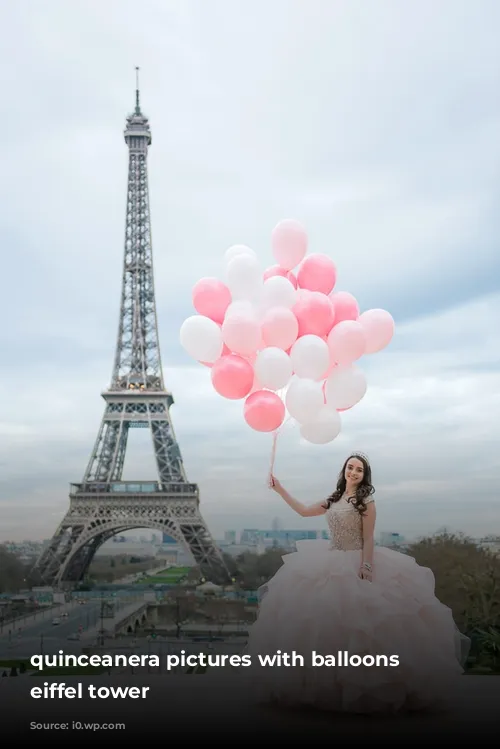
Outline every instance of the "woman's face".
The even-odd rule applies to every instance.
[[[351,458],[348,462],[345,469],[345,476],[346,482],[352,485],[359,485],[363,479],[364,473],[364,468],[363,464],[360,460],[356,458]]]

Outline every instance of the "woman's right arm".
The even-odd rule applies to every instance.
[[[296,513],[303,517],[310,517],[322,515],[327,511],[323,501],[309,506],[305,505],[297,500],[289,494],[275,477],[271,475],[270,482],[270,488],[274,489]]]

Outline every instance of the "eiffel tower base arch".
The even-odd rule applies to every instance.
[[[76,493],[71,496],[70,508],[36,566],[36,570],[45,582],[57,588],[71,587],[83,580],[98,549],[116,534],[139,528],[159,531],[172,537],[189,551],[203,576],[214,583],[223,584],[231,581],[221,553],[214,544],[199,511],[196,484],[177,485],[178,493],[173,497],[162,491],[135,494],[131,496],[127,489],[138,485],[122,482],[115,487],[114,497],[100,494],[85,499],[77,494],[82,491],[81,485],[77,485]],[[149,484],[141,484],[141,488],[149,488]],[[119,495],[117,489],[126,490]],[[190,496],[183,496],[182,491]]]

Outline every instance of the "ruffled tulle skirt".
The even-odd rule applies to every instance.
[[[260,700],[288,705],[306,705],[324,710],[370,713],[437,708],[446,708],[453,700],[468,652],[469,640],[458,632],[450,609],[436,598],[434,576],[431,570],[420,566],[410,556],[382,547],[375,547],[372,583],[358,577],[362,552],[332,550],[328,541],[304,541],[297,543],[297,551],[283,557],[284,563],[275,575],[261,590],[259,615],[251,630],[245,653],[251,656],[252,667],[247,672]],[[284,665],[285,656],[291,664],[295,657],[295,665]],[[266,657],[268,665],[260,665]]]

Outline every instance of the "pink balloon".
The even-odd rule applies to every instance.
[[[277,224],[272,233],[272,246],[273,254],[278,264],[287,271],[291,270],[301,262],[305,256],[307,251],[308,241],[307,234],[304,228],[299,222],[292,220],[283,220]]]
[[[193,288],[192,295],[193,306],[199,314],[207,317],[220,324],[223,322],[226,310],[231,302],[231,293],[228,287],[217,278],[207,277],[198,281]]]
[[[363,313],[359,318],[359,322],[364,330],[366,341],[366,354],[378,352],[387,346],[391,340],[393,336],[395,328],[395,323],[390,313],[382,309],[372,309]]]
[[[297,288],[297,280],[295,275],[293,272],[285,270],[285,269],[278,265],[275,265],[270,267],[264,272],[263,277],[263,282],[274,276],[279,276],[287,278],[291,282],[295,289]]]
[[[335,312],[335,320],[336,324],[345,320],[357,320],[360,312],[357,300],[348,292],[333,292],[330,296]]]
[[[335,285],[337,277],[337,272],[335,264],[328,256],[320,254],[312,254],[304,260],[297,274],[297,280],[299,287],[324,294],[330,294]]]
[[[329,297],[320,292],[310,292],[302,295],[294,306],[293,311],[298,321],[299,330],[298,337],[309,334],[316,335],[322,337],[328,335],[335,321],[334,309]]]
[[[363,327],[359,322],[351,320],[344,320],[333,327],[328,336],[328,345],[332,359],[340,365],[347,365],[351,364],[358,359],[365,353],[366,347],[366,338]]]
[[[265,346],[281,348],[286,351],[294,344],[298,336],[299,326],[297,319],[292,310],[284,307],[274,307],[266,311],[262,321],[262,338]]]
[[[253,429],[260,432],[270,432],[275,430],[280,427],[284,420],[285,414],[285,405],[279,396],[273,392],[264,390],[260,390],[253,393],[246,399],[244,407],[244,417],[247,424]]]
[[[230,354],[219,358],[213,365],[211,373],[211,378],[213,386],[217,393],[226,398],[236,400],[244,398],[249,394],[252,388],[254,380],[254,371],[252,365],[242,357],[234,354]]]

